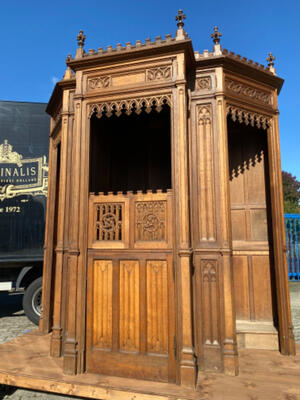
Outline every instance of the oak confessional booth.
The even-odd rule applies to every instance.
[[[277,99],[283,80],[275,75],[273,55],[268,56],[268,68],[221,48],[219,30],[215,28],[212,38],[214,42],[213,51],[194,52],[191,41],[183,27],[184,14],[180,11],[177,17],[178,27],[175,35],[112,48],[84,51],[84,32],[79,32],[76,56],[66,58],[67,69],[63,79],[57,83],[47,108],[51,117],[49,179],[43,289],[43,309],[39,331],[50,336],[50,356],[60,360],[65,375],[89,373],[170,383],[194,387],[202,371],[217,371],[232,375],[238,375],[240,349],[271,349],[291,356],[295,351],[290,310],[285,253]]]

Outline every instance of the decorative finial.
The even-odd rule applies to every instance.
[[[268,62],[268,66],[271,73],[274,73],[272,74],[276,75],[276,69],[274,67],[275,56],[273,56],[272,52],[270,52],[266,60]]]
[[[268,62],[268,66],[271,68],[272,67],[274,67],[274,61],[276,60],[275,56],[273,56],[272,52],[270,52],[266,60]]]
[[[72,58],[71,54],[68,54],[66,58],[66,63],[69,63],[67,62],[71,61],[71,56]]]
[[[214,43],[213,50],[213,55],[217,56],[222,55],[222,51],[220,43],[220,37],[223,35],[219,31],[217,26],[214,27],[214,31],[211,35],[211,39],[212,38]]]
[[[77,37],[78,47],[76,51],[76,59],[81,58],[83,57],[85,52],[83,48],[85,42],[86,36],[84,35],[82,30],[80,30],[78,35]]]
[[[215,45],[219,44],[220,42],[220,37],[222,36],[221,31],[220,33],[217,26],[214,27],[214,31],[211,35],[211,39],[212,38]]]
[[[184,40],[187,38],[187,34],[183,28],[184,27],[184,23],[183,20],[186,19],[186,15],[184,13],[183,15],[183,10],[179,9],[178,14],[175,18],[176,21],[178,21],[177,26],[178,28],[176,32],[176,39],[177,41]]]
[[[85,42],[86,36],[84,35],[82,30],[80,30],[78,35],[77,38],[78,46],[81,48],[83,48]]]
[[[178,14],[175,18],[176,21],[178,21],[177,26],[180,29],[182,29],[184,25],[184,24],[183,20],[186,19],[186,15],[182,13],[184,12],[183,11],[181,8],[178,12]]]

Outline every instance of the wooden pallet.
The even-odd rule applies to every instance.
[[[43,391],[96,399],[145,400],[155,399],[159,400],[176,399],[201,400],[208,399],[219,400],[250,399],[295,400],[300,399],[300,345],[297,345],[298,355],[293,357],[283,356],[278,351],[258,350],[241,350],[239,355],[240,365],[240,374],[236,377],[231,377],[221,374],[199,372],[197,390],[188,389],[172,384],[161,383],[93,374],[84,374],[73,376],[62,374],[62,360],[49,357],[49,335],[43,335],[36,330],[4,344],[0,345],[0,383],[8,385]]]

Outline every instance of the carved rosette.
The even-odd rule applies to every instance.
[[[271,117],[240,108],[232,105],[227,105],[227,115],[229,115],[234,122],[237,121],[240,123],[244,123],[246,125],[250,125],[254,127],[266,129],[270,126],[271,118]]]
[[[90,78],[88,81],[88,88],[91,90],[106,88],[109,88],[107,87],[111,86],[111,77],[109,76],[97,76],[99,77]]]
[[[166,80],[170,79],[172,76],[172,71],[171,66],[167,66],[165,67],[161,67],[149,69],[146,72],[146,79],[147,81]]]
[[[211,77],[209,76],[204,76],[206,77],[197,78],[196,81],[196,89],[199,90],[210,90],[212,88],[212,84]]]
[[[128,115],[134,112],[134,113],[139,114],[143,111],[149,113],[153,110],[160,112],[165,104],[171,107],[171,96],[167,95],[162,95],[160,96],[146,97],[140,98],[128,99],[117,101],[110,102],[96,103],[89,105],[89,110],[88,114],[90,119],[94,114],[100,119],[104,113],[108,117],[113,115],[120,116],[123,112]]]
[[[166,201],[149,201],[145,202],[136,202],[135,224],[136,240],[139,241],[162,241],[166,240]]]
[[[270,105],[272,104],[272,97],[270,93],[266,92],[244,84],[227,78],[226,80],[225,78],[225,87],[226,89],[235,93],[252,99],[265,104]]]

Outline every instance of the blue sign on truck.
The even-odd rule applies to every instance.
[[[0,101],[0,290],[11,291],[24,290],[23,307],[26,314],[34,323],[38,324],[41,308],[41,291],[44,235],[48,177],[49,117],[45,111],[46,103],[15,102],[11,101]]]

